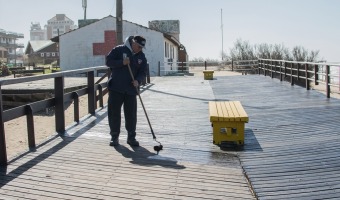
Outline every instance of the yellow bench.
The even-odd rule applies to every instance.
[[[222,146],[230,144],[235,144],[239,146],[244,146],[244,137],[245,123],[247,123],[249,119],[247,114],[239,101],[210,101],[209,106],[210,122],[212,123],[213,131],[213,142],[215,145]]]
[[[205,70],[203,71],[204,75],[204,80],[213,80],[213,75],[214,71],[212,70]]]

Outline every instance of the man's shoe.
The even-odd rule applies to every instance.
[[[110,146],[118,146],[119,145],[119,141],[117,137],[116,139],[111,139],[110,144]]]
[[[127,140],[127,144],[129,144],[131,146],[138,147],[139,146],[139,142],[137,140],[133,139],[134,140]]]

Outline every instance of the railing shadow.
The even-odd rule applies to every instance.
[[[60,137],[62,141],[45,151],[41,153],[32,159],[22,164],[13,170],[9,171],[8,172],[10,165],[0,166],[0,188],[18,177],[23,174],[27,171],[59,151],[67,146],[77,139],[77,138],[85,133],[101,121],[107,117],[107,111],[101,115],[97,113],[93,116],[85,116],[81,121],[88,120],[93,120],[85,124],[85,126],[76,131],[72,134],[67,134],[68,130],[73,128],[71,125],[65,132],[65,134],[55,136],[47,140],[39,145],[34,149],[23,154],[10,161],[8,164],[12,163],[28,154],[49,143],[52,142]]]

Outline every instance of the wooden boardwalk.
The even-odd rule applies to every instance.
[[[339,123],[340,117],[340,99],[326,99],[326,96],[315,91],[307,91],[303,88],[296,86],[292,86],[288,83],[262,76],[248,76],[246,77],[221,77],[211,83],[216,99],[240,100],[248,113],[250,121],[246,127],[245,150],[239,153],[242,165],[253,187],[258,199],[340,199],[340,194],[340,127]]]
[[[246,76],[222,76],[208,82],[201,77],[190,76],[174,77],[157,77],[146,87],[141,95],[157,138],[165,148],[156,156],[152,146],[157,145],[153,140],[141,106],[138,111],[138,138],[142,147],[132,148],[126,144],[126,133],[123,120],[119,147],[114,148],[109,146],[109,132],[106,109],[99,110],[95,116],[84,118],[79,125],[68,128],[66,136],[52,138],[33,152],[26,153],[10,162],[8,166],[0,168],[0,199],[217,199],[340,199],[340,179],[339,138],[340,100],[330,99],[315,91],[308,91],[298,86],[292,86],[288,83],[258,75]],[[249,116],[249,122],[246,126],[245,148],[241,150],[226,149],[222,150],[212,144],[212,133],[208,113],[208,103],[212,100],[240,100]]]

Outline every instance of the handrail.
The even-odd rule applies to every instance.
[[[310,83],[314,81],[314,85],[319,85],[319,83],[325,84],[325,89],[327,98],[330,98],[331,90],[331,86],[335,87],[339,89],[340,85],[339,75],[332,73],[333,70],[339,72],[340,68],[340,64],[336,63],[308,62],[289,61],[281,60],[259,59],[258,66],[258,74],[261,74],[261,71],[266,77],[270,72],[270,76],[273,78],[275,77],[280,79],[280,81],[287,80],[293,85],[297,82],[304,85],[304,86],[308,91],[310,88]],[[335,85],[334,81],[336,77],[339,82]],[[336,66],[339,70],[334,70]]]
[[[269,61],[282,62],[291,63],[300,64],[298,63],[303,64],[319,65],[327,65],[336,66],[334,65],[340,66],[340,63],[334,62],[313,62],[297,61],[293,61],[281,60],[265,59],[260,59],[258,60]]]
[[[27,116],[27,126],[29,146],[30,149],[35,148],[34,127],[33,114],[44,109],[55,106],[55,117],[56,131],[59,135],[63,135],[65,132],[65,110],[64,103],[68,101],[75,101],[74,105],[75,107],[74,121],[79,122],[79,110],[77,107],[79,104],[79,97],[86,94],[88,95],[88,113],[94,115],[97,107],[97,101],[100,100],[100,106],[103,107],[102,99],[104,98],[101,96],[107,94],[101,91],[107,88],[107,83],[95,83],[94,75],[95,71],[104,69],[108,70],[108,66],[101,66],[97,67],[93,67],[76,70],[65,71],[49,74],[18,78],[0,80],[0,165],[7,165],[7,158],[5,134],[4,123],[10,120],[23,116]],[[2,86],[41,80],[50,79],[54,78],[54,97],[52,98],[39,101],[20,106],[4,111],[3,107],[2,92]],[[85,88],[69,93],[64,94],[65,77],[77,74],[83,74],[87,73],[87,85]],[[97,90],[99,90],[99,96],[95,95]],[[107,73],[103,76],[107,76]]]

